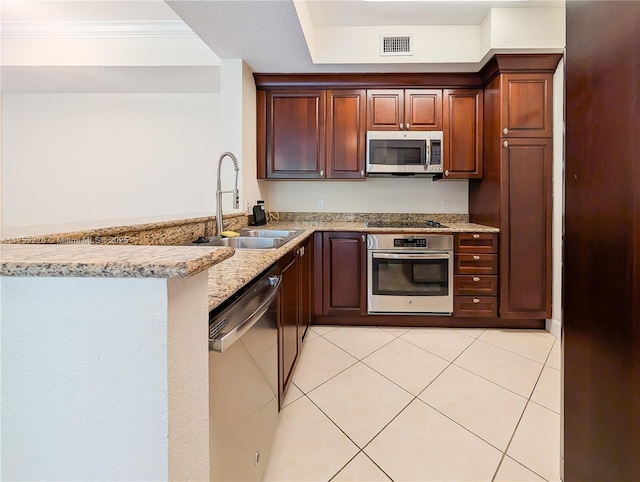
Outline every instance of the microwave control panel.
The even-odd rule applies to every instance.
[[[441,140],[431,140],[431,148],[430,165],[434,166],[437,165],[441,165],[442,161],[441,152]]]

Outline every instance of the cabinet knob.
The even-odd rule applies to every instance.
[[[366,239],[364,234],[362,234],[361,238],[364,243]]]
[[[410,125],[408,122],[406,125],[406,130],[410,130]]]
[[[503,143],[504,148],[505,147],[508,147],[509,146],[508,141],[505,140]]]
[[[480,260],[480,256],[478,255],[474,255],[473,258],[475,260]]]
[[[400,126],[400,130],[404,130],[404,125],[401,121]]]
[[[305,250],[304,246],[299,249],[299,257],[303,257],[305,254]]]
[[[476,298],[474,298],[473,301],[474,304],[478,304],[480,301],[480,299]]]
[[[480,281],[480,278],[476,276],[477,277],[473,277],[473,281],[476,282]]]
[[[473,234],[473,238],[475,239],[479,239],[480,237],[480,235],[476,233],[477,234]]]
[[[320,172],[320,176],[323,177],[324,176],[324,172],[322,169]]]
[[[508,128],[505,127],[503,130],[503,134],[505,135],[508,134],[509,131]]]
[[[363,170],[362,169],[360,173],[363,178],[365,175],[365,171]]]
[[[449,171],[447,170],[445,170],[445,174],[444,172],[445,176],[447,176],[449,175]]]

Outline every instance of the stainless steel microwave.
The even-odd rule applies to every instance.
[[[443,173],[442,159],[443,131],[368,131],[366,138],[366,170],[368,176],[419,175],[431,175]]]

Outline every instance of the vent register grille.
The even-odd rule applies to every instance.
[[[413,35],[380,35],[380,56],[406,55],[413,55]]]

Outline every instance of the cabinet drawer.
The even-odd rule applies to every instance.
[[[456,275],[454,278],[454,295],[479,296],[496,296],[498,291],[498,277],[494,275]]]
[[[457,296],[454,299],[454,311],[452,315],[462,317],[497,317],[497,298],[495,297],[481,296],[477,297]]]
[[[454,243],[454,249],[456,253],[498,253],[498,237],[497,233],[460,233],[455,236]]]
[[[473,274],[486,275],[498,274],[498,255],[494,254],[455,254],[455,265],[454,274],[459,275]]]

